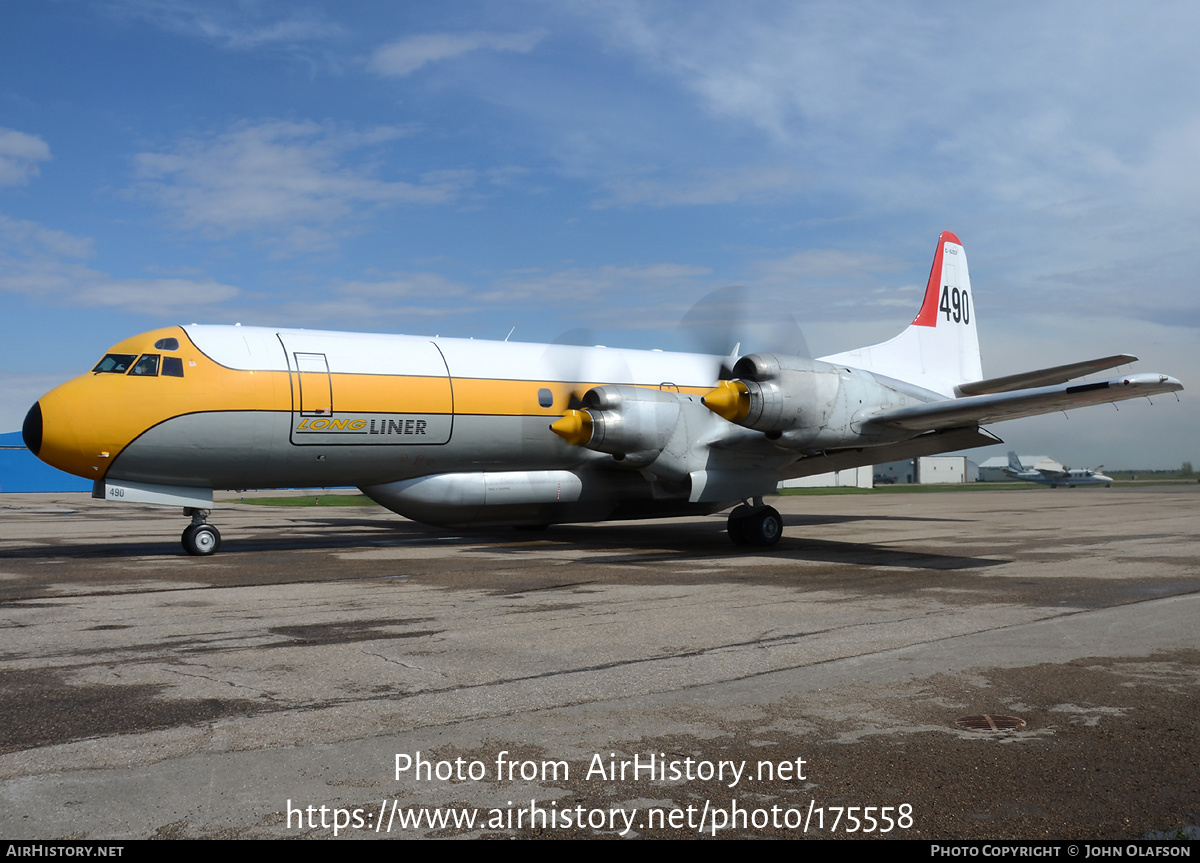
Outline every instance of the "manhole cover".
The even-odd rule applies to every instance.
[[[959,727],[972,732],[989,733],[1015,731],[1023,729],[1026,724],[1024,720],[1014,716],[982,714],[978,715],[962,717],[957,720],[955,724]]]

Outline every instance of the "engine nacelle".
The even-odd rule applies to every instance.
[[[827,363],[796,357],[767,354],[756,354],[741,358],[733,368],[733,381],[728,381],[704,398],[705,405],[732,422],[766,432],[782,432],[806,428],[821,428],[827,425],[838,404],[841,387],[840,369]]]
[[[724,381],[704,397],[703,402],[708,409],[733,423],[765,432],[781,446],[791,449],[817,450],[856,444],[878,443],[891,435],[888,429],[870,426],[870,416],[884,409],[909,403],[907,396],[881,383],[868,373],[805,358],[758,353],[741,358],[734,366],[732,380]]]
[[[569,411],[551,426],[552,430],[569,443],[612,455],[629,467],[641,469],[664,480],[681,482],[687,480],[692,471],[702,469],[708,464],[707,445],[716,430],[713,424],[720,422],[692,396],[654,388],[623,385],[603,385],[590,390],[583,396],[581,409]]]
[[[666,446],[679,421],[680,403],[676,393],[650,388],[617,385],[606,385],[590,389],[582,399],[583,408],[593,420],[591,440],[585,445],[594,450],[637,459],[656,458]]]

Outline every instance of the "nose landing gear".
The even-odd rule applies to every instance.
[[[205,556],[215,553],[220,547],[221,539],[219,531],[213,526],[205,523],[209,514],[209,510],[185,507],[183,511],[185,516],[190,516],[193,522],[182,532],[181,543],[185,551],[190,555]]]

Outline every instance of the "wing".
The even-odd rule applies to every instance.
[[[829,450],[816,455],[805,456],[780,470],[779,479],[787,479],[810,476],[868,465],[880,464],[964,449],[995,445],[1003,442],[1000,438],[983,429],[971,428],[957,428],[941,431],[934,431],[900,442],[887,445]]]
[[[1012,419],[1182,390],[1183,386],[1178,379],[1163,374],[1143,373],[1103,381],[1089,382],[1065,386],[1049,386],[962,397],[885,411],[870,418],[871,423],[915,431],[948,429]],[[1045,372],[1030,373],[1037,376]]]

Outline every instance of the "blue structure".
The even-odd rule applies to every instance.
[[[56,469],[42,462],[27,449],[18,430],[0,435],[0,493],[35,492],[90,492],[93,487],[91,482]]]

